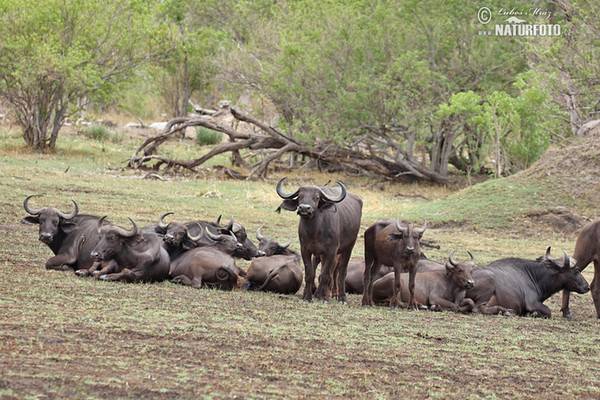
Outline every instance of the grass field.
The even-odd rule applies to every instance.
[[[173,220],[212,219],[232,215],[252,233],[264,222],[263,234],[284,240],[294,232],[293,248],[300,249],[295,232],[298,221],[294,212],[274,213],[280,201],[273,187],[283,173],[273,171],[266,181],[226,181],[213,179],[210,167],[181,177],[167,176],[166,180],[142,179],[146,172],[123,168],[139,141],[126,138],[119,142],[99,142],[78,134],[62,134],[56,151],[47,155],[28,152],[19,133],[0,127],[0,319],[0,399],[191,398],[361,398],[384,399],[409,398],[519,399],[536,398],[600,398],[600,332],[590,296],[572,296],[573,321],[560,318],[559,294],[546,301],[553,312],[553,319],[541,319],[390,310],[386,307],[362,308],[359,295],[349,295],[349,305],[302,303],[299,297],[240,291],[199,290],[169,283],[143,284],[110,283],[75,276],[72,272],[46,271],[43,265],[52,252],[37,239],[37,227],[18,223],[26,214],[21,203],[28,194],[44,194],[31,200],[32,207],[53,206],[65,211],[72,210],[71,198],[78,202],[82,213],[104,215],[126,227],[131,216],[140,226],[154,224],[161,213],[174,210]],[[423,238],[441,247],[426,250],[428,256],[442,262],[454,248],[462,259],[470,249],[480,265],[505,256],[539,257],[551,245],[555,254],[573,251],[576,232],[559,232],[530,220],[529,214],[564,206],[580,215],[594,216],[594,205],[550,190],[544,182],[531,174],[484,183],[465,189],[377,182],[368,178],[308,173],[290,175],[286,188],[306,182],[321,184],[337,178],[364,199],[362,227],[354,256],[363,256],[362,232],[378,218],[408,218],[420,224],[426,218],[430,224]],[[203,150],[189,141],[177,140],[164,150],[190,157]],[[397,194],[425,194],[431,201]],[[591,282],[590,267],[583,274]],[[227,164],[227,157],[213,162]]]

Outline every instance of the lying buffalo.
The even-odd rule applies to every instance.
[[[216,235],[210,232],[209,227],[204,227],[206,237],[213,241],[212,245],[203,245],[189,250],[170,263],[169,275],[173,283],[179,283],[197,288],[206,287],[212,287],[225,290],[230,290],[238,287],[238,280],[240,276],[244,276],[245,272],[237,266],[232,256],[242,245],[233,234],[222,234]]]
[[[476,268],[473,273],[473,278],[476,282],[476,286],[466,292],[466,296],[475,302],[474,312],[480,312],[486,314],[512,314],[551,317],[551,310],[543,302],[552,295],[562,290],[572,291],[583,294],[590,290],[589,285],[576,267],[571,267],[570,258],[565,251],[563,259],[550,259],[551,248],[548,247],[545,256],[533,261],[519,258],[508,258],[495,261],[488,265]]]
[[[254,259],[248,268],[242,288],[248,290],[261,290],[285,294],[296,294],[302,283],[302,275],[301,262],[299,254],[289,249],[291,242],[291,237],[286,244],[281,244],[275,240],[264,236],[261,233],[262,225],[257,231],[256,235],[259,242],[258,253],[260,257]]]
[[[453,259],[454,250],[449,256],[444,269],[434,269],[427,272],[419,272],[415,275],[414,298],[419,308],[427,308],[433,311],[445,310],[459,312],[470,312],[474,306],[473,300],[465,298],[466,290],[473,288],[475,282],[472,277],[472,273],[475,262],[473,255],[469,252],[470,262],[458,262]],[[373,298],[376,303],[390,302],[393,297],[394,273],[390,273],[375,281],[373,287]],[[410,297],[408,289],[408,274],[402,273],[401,278],[402,283],[400,294],[401,305],[408,304]]]
[[[257,256],[257,247],[247,236],[245,228],[240,224],[234,221],[234,217],[232,216],[228,224],[223,227],[220,223],[220,215],[216,222],[216,223],[201,220],[186,222],[185,224],[190,235],[195,236],[199,235],[203,230],[206,231],[206,227],[211,233],[218,234],[233,234],[241,245],[236,250],[232,256],[249,260]],[[211,244],[210,240],[205,237],[198,242],[200,243]]]
[[[305,287],[302,299],[308,302],[312,300],[317,263],[322,262],[321,272],[319,276],[319,283],[314,296],[321,301],[328,301],[332,277],[337,278],[338,298],[339,302],[346,302],[345,287],[345,279],[349,260],[359,231],[362,212],[362,201],[358,196],[348,192],[345,186],[341,182],[337,182],[339,189],[333,189],[311,185],[304,185],[299,187],[292,193],[285,193],[281,187],[285,177],[279,180],[276,186],[276,192],[283,200],[277,210],[284,209],[290,211],[296,211],[300,218],[298,229],[302,258],[305,269]]]
[[[157,225],[152,229],[163,238],[163,244],[169,255],[171,261],[177,258],[187,251],[197,246],[199,241],[204,237],[202,229],[196,236],[191,234],[187,225],[183,223],[173,222],[165,223],[164,218],[175,213],[172,212],[167,212],[159,217]]]
[[[168,278],[169,266],[169,255],[162,246],[160,237],[152,232],[141,232],[134,220],[130,219],[133,226],[129,231],[111,223],[104,224],[104,216],[98,221],[97,228],[100,240],[91,253],[91,255],[95,262],[91,269],[77,272],[81,275],[95,273],[101,280],[136,282],[144,282],[161,281]],[[99,271],[95,271],[99,268],[103,268]]]
[[[68,214],[51,207],[44,207],[40,209],[33,209],[27,204],[34,195],[26,196],[23,204],[26,212],[31,214],[20,221],[26,224],[39,224],[39,240],[48,245],[55,255],[46,261],[45,265],[47,269],[63,270],[89,268],[94,264],[90,253],[97,243],[99,238],[96,228],[100,217],[78,214],[79,209],[76,201],[72,200],[75,210]]]
[[[364,285],[362,304],[366,306],[374,305],[373,294],[373,287],[374,279],[382,265],[392,266],[394,270],[394,284],[393,288],[394,294],[391,299],[390,306],[394,308],[399,305],[399,293],[401,289],[400,273],[404,270],[408,270],[408,290],[409,296],[408,307],[416,310],[416,303],[414,299],[414,283],[417,265],[420,258],[420,246],[419,242],[426,228],[426,221],[420,229],[414,227],[412,223],[396,221],[388,219],[383,219],[377,221],[366,230],[364,235],[365,245],[365,262]]]

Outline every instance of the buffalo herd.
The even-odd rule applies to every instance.
[[[404,220],[379,219],[364,231],[364,259],[350,258],[361,226],[362,200],[337,180],[336,187],[301,185],[291,192],[284,191],[282,177],[274,188],[282,201],[277,210],[295,211],[299,217],[298,230],[300,253],[290,249],[291,237],[284,244],[263,235],[261,225],[256,232],[257,246],[248,238],[245,228],[232,217],[227,224],[222,224],[220,217],[214,222],[199,220],[185,222],[165,221],[173,212],[162,214],[155,225],[140,227],[130,218],[131,227],[122,227],[108,221],[106,216],[80,215],[78,203],[73,200],[74,210],[68,214],[50,206],[36,209],[29,204],[34,194],[26,197],[22,206],[29,215],[20,222],[39,225],[39,240],[48,245],[54,254],[46,263],[46,269],[73,270],[78,276],[89,276],[108,281],[145,282],[169,281],[198,288],[206,287],[227,290],[238,288],[295,295],[302,286],[304,264],[304,289],[301,300],[326,302],[333,298],[342,303],[347,301],[346,293],[362,294],[362,306],[386,304],[393,308],[425,309],[492,314],[550,317],[552,312],[543,302],[558,291],[563,291],[562,316],[570,319],[569,292],[586,293],[590,287],[580,272],[593,260],[595,271],[590,292],[600,319],[600,219],[585,226],[577,239],[573,259],[565,251],[562,257],[552,259],[550,246],[539,259],[504,258],[483,266],[475,266],[475,258],[468,250],[469,261],[457,261],[454,250],[443,264],[427,259],[420,249],[420,243],[427,227],[426,221],[420,226]],[[251,261],[246,270],[236,264],[236,257]]]

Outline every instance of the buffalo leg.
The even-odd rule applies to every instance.
[[[600,318],[600,263],[596,260],[594,260],[594,276],[591,285],[590,284],[592,298],[596,309],[597,317]]]
[[[409,268],[409,280],[408,284],[409,294],[409,302],[408,307],[414,309],[412,310],[417,310],[417,305],[415,300],[414,291],[415,284],[416,270],[416,264],[411,264]]]
[[[185,275],[180,275],[175,277],[170,281],[173,283],[185,285],[194,287],[195,288],[200,289],[202,286],[202,278],[200,277],[194,277],[194,279],[193,280],[189,278]]]
[[[337,272],[338,300],[342,303],[347,303],[346,293],[345,286],[345,282],[347,273],[348,263],[351,256],[351,251],[348,251],[340,255],[337,267],[336,268]]]
[[[71,269],[71,266],[75,265],[77,261],[76,254],[70,251],[66,252],[68,253],[59,254],[48,259],[45,265],[45,269],[58,270],[63,270],[63,271]]]
[[[362,305],[367,306],[374,306],[373,295],[373,288],[374,278],[377,274],[381,267],[381,264],[376,260],[372,260],[370,265],[366,263],[365,268],[363,283],[363,296]]]
[[[572,292],[563,289],[562,298],[561,310],[563,317],[564,318],[571,319],[572,317],[569,307],[570,293]]]
[[[303,296],[301,300],[310,302],[312,299],[314,283],[315,275],[315,266],[313,266],[311,254],[305,251],[302,251],[302,257],[305,269],[305,286]]]
[[[329,294],[330,286],[334,268],[336,267],[337,259],[336,254],[332,253],[321,257],[322,270],[319,276],[319,284],[317,290],[314,297],[326,303],[329,299]]]
[[[394,265],[394,280],[392,296],[390,300],[390,308],[396,308],[400,305],[401,288],[400,269],[402,268],[398,265]]]

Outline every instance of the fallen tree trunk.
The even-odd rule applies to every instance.
[[[241,132],[222,124],[207,116],[174,118],[168,123],[163,132],[144,141],[134,152],[129,161],[129,167],[138,168],[148,165],[155,170],[162,168],[166,171],[181,168],[192,170],[218,154],[229,152],[236,153],[243,149],[270,149],[277,150],[253,166],[246,179],[266,176],[268,166],[274,161],[289,153],[294,153],[332,165],[347,166],[359,170],[372,172],[389,179],[406,181],[423,180],[443,184],[451,183],[450,179],[431,170],[416,161],[403,159],[394,162],[372,153],[340,147],[331,142],[317,141],[312,147],[282,133],[247,114],[231,109],[232,115],[238,120],[258,127],[264,134]],[[218,145],[201,157],[189,160],[168,158],[154,154],[159,146],[171,136],[187,128],[200,126],[229,135],[229,142]]]

